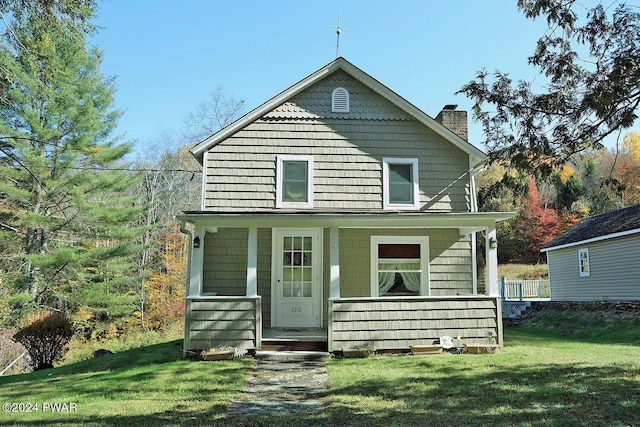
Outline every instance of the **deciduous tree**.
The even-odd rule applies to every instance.
[[[538,263],[541,261],[540,252],[541,248],[562,232],[561,224],[557,212],[550,206],[550,202],[541,198],[534,179],[529,182],[528,189],[528,194],[518,218],[518,222],[519,228],[525,232],[528,242],[529,251],[528,256],[528,260]]]
[[[541,36],[533,53],[528,59],[529,64],[539,70],[541,75],[535,82],[514,81],[508,73],[500,71],[491,74],[484,70],[477,73],[477,77],[459,91],[474,101],[474,116],[483,126],[488,153],[492,161],[508,161],[511,166],[538,176],[548,176],[583,150],[602,148],[604,139],[632,126],[637,117],[640,98],[640,10],[622,3],[606,8],[603,4],[587,9],[577,0],[518,0],[518,6],[527,19],[545,18],[548,23],[548,31]]]

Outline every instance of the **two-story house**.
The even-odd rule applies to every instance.
[[[477,212],[473,175],[483,167],[486,155],[467,141],[467,113],[448,106],[434,119],[343,58],[338,58],[274,97],[190,150],[203,166],[202,209],[178,217],[191,237],[185,318],[185,349],[200,349],[222,344],[260,349],[267,331],[315,329],[325,331],[328,351],[368,344],[378,349],[405,349],[412,345],[430,344],[442,336],[460,337],[463,343],[493,334],[502,345],[501,308],[497,276],[496,222],[511,217],[511,213]],[[478,295],[477,259],[483,259],[487,294]],[[480,255],[476,251],[477,233],[483,233],[485,243]]]

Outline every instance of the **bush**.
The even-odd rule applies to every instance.
[[[34,371],[53,367],[53,363],[61,359],[66,351],[67,345],[73,334],[73,326],[71,320],[63,314],[57,312],[45,311],[30,316],[25,327],[21,328],[14,336],[14,340],[23,345],[29,354],[31,361],[31,365]]]

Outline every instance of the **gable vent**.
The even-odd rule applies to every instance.
[[[345,88],[339,87],[333,90],[332,95],[332,112],[343,113],[349,113],[349,92]]]

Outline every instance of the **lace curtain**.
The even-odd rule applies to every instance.
[[[407,263],[380,263],[379,270],[388,270],[379,272],[379,295],[384,295],[394,284],[396,271],[401,275],[401,276],[405,286],[410,292],[419,292],[420,288],[420,284],[421,272],[419,271],[420,267],[420,263],[412,262]]]

